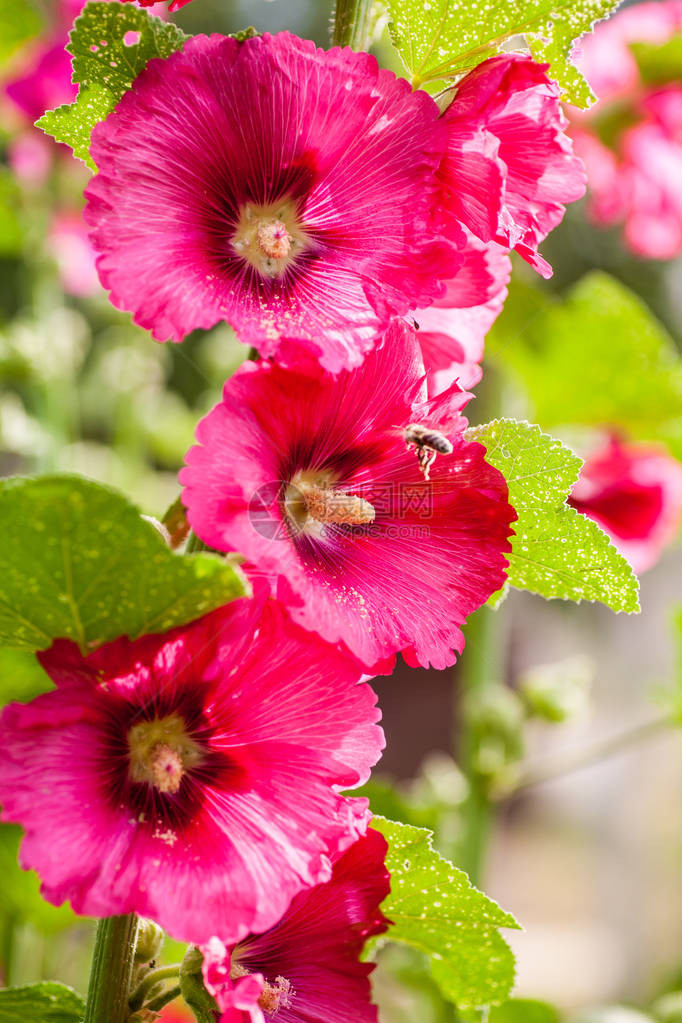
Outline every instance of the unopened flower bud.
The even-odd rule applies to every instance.
[[[163,944],[164,938],[164,932],[156,923],[151,920],[142,917],[138,922],[137,941],[135,952],[135,958],[138,963],[146,963],[157,958]]]

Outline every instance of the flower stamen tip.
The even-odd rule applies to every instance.
[[[374,522],[376,515],[373,505],[365,499],[336,487],[331,479],[322,474],[300,473],[291,482],[286,492],[284,505],[288,519],[297,532],[317,533],[323,525],[365,525]]]
[[[257,230],[257,237],[258,243],[265,256],[274,259],[284,259],[290,254],[292,240],[285,225],[281,220],[274,219],[270,221],[260,221]]]
[[[259,205],[248,203],[241,208],[231,241],[232,251],[265,278],[275,278],[283,276],[300,254],[310,247],[311,240],[299,221],[297,205],[293,199],[285,199],[278,202]]]
[[[127,738],[129,750],[129,776],[133,782],[149,784],[162,793],[175,794],[179,791],[183,778],[188,771],[200,764],[205,755],[198,743],[188,734],[185,722],[180,715],[173,714],[165,718],[139,722],[129,730]]]
[[[320,487],[314,484],[305,486],[303,492],[309,515],[318,522],[326,524],[340,524],[359,525],[372,523],[375,518],[375,510],[371,503],[360,497],[337,489]]]
[[[149,762],[149,766],[156,788],[163,792],[175,793],[179,790],[184,771],[184,765],[178,752],[171,747],[163,743],[159,743],[151,750]]]
[[[258,1005],[262,1011],[272,1015],[278,1012],[280,1008],[290,1008],[294,992],[290,983],[285,977],[278,976],[273,984],[266,982],[262,992],[258,1000]]]

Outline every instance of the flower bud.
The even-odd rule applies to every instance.
[[[568,658],[553,664],[535,666],[524,673],[518,680],[519,689],[528,701],[530,711],[533,715],[554,723],[560,723],[583,716],[589,705],[589,694],[594,678],[595,666],[589,658],[581,656]]]
[[[147,963],[157,958],[163,944],[164,938],[164,932],[156,923],[151,920],[142,917],[138,922],[137,940],[135,952],[135,959],[137,963]]]

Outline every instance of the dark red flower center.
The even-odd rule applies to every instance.
[[[218,788],[233,791],[247,784],[248,770],[239,757],[214,748],[215,733],[204,712],[204,700],[210,700],[210,691],[199,684],[178,689],[170,687],[157,693],[143,706],[112,694],[108,697],[106,722],[103,737],[101,772],[103,796],[114,808],[126,807],[133,821],[170,843],[196,820],[202,809],[207,789]]]

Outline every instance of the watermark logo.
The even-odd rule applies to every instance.
[[[432,487],[423,483],[390,482],[368,488],[354,487],[346,494],[338,487],[334,489],[334,511],[342,522],[344,499],[348,504],[347,510],[349,519],[359,498],[369,501],[375,512],[375,521],[360,524],[346,523],[342,525],[335,524],[334,529],[342,528],[347,535],[396,539],[425,539],[431,534],[427,523],[433,515],[433,498]],[[289,541],[302,533],[319,536],[322,527],[309,512],[306,494],[290,481],[275,480],[262,485],[252,494],[248,507],[249,520],[256,533],[270,541]]]
[[[253,494],[249,502],[248,511],[249,521],[256,532],[266,539],[274,541],[290,539],[291,531],[284,514],[284,504],[287,490],[291,485],[283,481],[273,481],[262,485]]]

